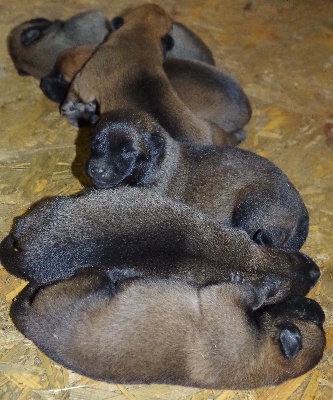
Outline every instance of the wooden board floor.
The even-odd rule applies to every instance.
[[[26,283],[0,270],[0,399],[15,399],[140,400],[159,399],[168,400],[249,399],[253,400],[316,399],[333,399],[333,258],[332,254],[333,216],[333,7],[331,0],[255,0],[251,2],[247,0],[167,0],[159,1],[177,20],[186,24],[201,36],[212,49],[218,66],[226,68],[240,81],[251,100],[253,108],[253,118],[247,127],[248,137],[242,146],[268,158],[282,168],[299,190],[310,212],[310,233],[304,249],[320,266],[322,274],[319,284],[309,294],[323,306],[326,316],[327,348],[323,359],[314,371],[277,387],[242,392],[202,390],[162,385],[143,385],[125,386],[97,382],[73,373],[49,360],[28,340],[15,330],[8,316],[10,302]],[[43,96],[35,79],[18,77],[7,52],[5,39],[10,29],[16,24],[35,17],[64,18],[87,9],[98,8],[111,18],[125,7],[143,2],[132,0],[71,0],[64,2],[49,0],[2,0],[0,4],[0,118],[1,124],[0,147],[0,240],[8,233],[13,217],[22,213],[32,203],[45,196],[74,193],[82,186],[72,172],[72,163],[75,158],[77,130],[60,117],[57,106]],[[79,171],[82,161],[79,157],[74,163]]]

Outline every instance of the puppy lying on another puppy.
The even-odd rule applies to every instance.
[[[164,70],[173,88],[182,102],[200,119],[213,122],[226,132],[231,134],[240,142],[245,139],[246,135],[242,128],[247,124],[251,117],[251,108],[248,98],[238,83],[227,73],[197,60],[185,60],[170,58],[165,61],[163,65]],[[95,51],[95,47],[87,46],[82,46],[63,52],[50,74],[41,79],[40,86],[45,96],[60,104],[66,96],[74,76],[79,72]],[[174,39],[176,44],[178,39]]]
[[[316,264],[308,257],[297,251],[289,251],[267,246],[257,245],[243,230],[225,227],[215,219],[211,219],[180,202],[172,201],[147,188],[122,187],[112,190],[92,190],[68,197],[56,197],[39,203],[26,214],[15,219],[11,232],[2,242],[0,248],[0,258],[3,265],[9,272],[22,278],[42,284],[46,284],[72,277],[77,270],[90,266],[110,270],[112,274],[119,274],[125,277],[150,277],[179,279],[199,287],[205,285],[229,280],[230,276],[255,282],[273,274],[277,277],[275,285],[276,289],[269,299],[270,303],[280,301],[293,294],[305,295],[317,281],[320,273]]]
[[[30,285],[23,290],[11,307],[11,316],[17,328],[49,357],[75,371],[95,379],[121,383],[162,383],[216,389],[250,389],[262,386],[279,384],[284,381],[299,376],[315,366],[322,357],[325,344],[325,336],[323,331],[324,313],[315,301],[300,297],[294,297],[285,302],[260,308],[269,294],[264,288],[246,284],[219,284],[198,289],[184,282],[149,279],[130,281],[117,288],[114,281],[104,273],[93,270],[81,274],[70,280],[41,288]]]
[[[72,82],[68,93],[61,107],[61,111],[68,119],[72,123],[77,125],[81,118],[86,119],[116,109],[127,107],[129,103],[134,108],[148,112],[176,139],[201,143],[230,144],[239,144],[239,137],[223,131],[215,122],[207,120],[204,121],[194,115],[179,98],[170,83],[163,68],[165,53],[172,48],[173,42],[171,35],[173,22],[167,13],[157,5],[151,4],[145,4],[126,12],[123,16],[113,19],[113,25],[114,31],[105,42],[101,44],[84,66],[77,74]]]
[[[97,188],[111,188],[123,185],[150,187],[163,195],[186,203],[215,218],[227,226],[241,228],[245,230],[253,240],[260,244],[299,249],[305,242],[308,231],[308,212],[298,192],[282,171],[269,161],[251,152],[230,146],[205,146],[181,143],[175,140],[148,114],[135,110],[127,109],[114,111],[104,115],[96,125],[91,144],[91,153],[87,165],[87,173],[91,179],[93,186]]]

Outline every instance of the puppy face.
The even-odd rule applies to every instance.
[[[102,117],[95,127],[94,135],[91,144],[90,158],[87,162],[86,172],[95,188],[110,188],[126,184],[139,186],[153,181],[160,161],[163,156],[165,144],[165,140],[159,133],[159,129],[157,124],[148,127],[143,127],[143,120],[137,121],[139,125],[136,125],[130,112],[126,111],[125,113],[129,118],[128,120],[122,111],[115,111]]]

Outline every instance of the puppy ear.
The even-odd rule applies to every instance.
[[[166,53],[170,51],[174,46],[174,40],[170,34],[165,34],[161,39],[164,51],[164,53]]]
[[[38,40],[41,35],[41,30],[37,27],[30,27],[26,29],[21,33],[21,43],[23,46],[27,46]]]
[[[124,19],[121,17],[116,17],[112,19],[110,23],[111,31],[114,31],[119,29],[124,23]]]
[[[282,324],[282,328],[280,334],[279,339],[281,350],[285,358],[292,359],[296,357],[302,348],[302,335],[300,331],[297,326],[291,323]]]

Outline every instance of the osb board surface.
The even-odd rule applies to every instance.
[[[284,1],[210,0],[167,0],[159,2],[178,20],[186,24],[203,37],[213,51],[218,65],[228,70],[240,81],[251,100],[253,108],[253,118],[247,127],[248,137],[241,146],[267,157],[281,167],[300,191],[310,212],[310,232],[304,251],[316,260],[322,271],[321,281],[309,294],[323,305],[326,317],[327,346],[324,357],[316,369],[305,375],[277,387],[241,392],[202,390],[162,385],[147,385],[123,386],[97,382],[78,375],[52,362],[31,343],[15,330],[8,316],[9,304],[26,283],[11,276],[1,267],[0,272],[0,398],[11,400],[18,399],[93,399],[136,400],[159,399],[218,400],[241,399],[261,400],[308,399],[333,399],[333,315],[332,311],[333,295],[332,237],[333,225],[332,177],[333,169],[333,8],[331,0]],[[57,106],[42,96],[36,80],[18,76],[7,53],[5,39],[10,29],[22,21],[37,17],[64,18],[89,8],[99,8],[110,18],[125,7],[143,2],[131,0],[73,0],[62,2],[48,0],[12,1],[0,2],[0,108],[1,124],[0,147],[0,240],[8,233],[13,217],[20,214],[32,203],[45,196],[73,193],[82,186],[73,174],[71,165],[75,157],[77,130],[60,117]]]

